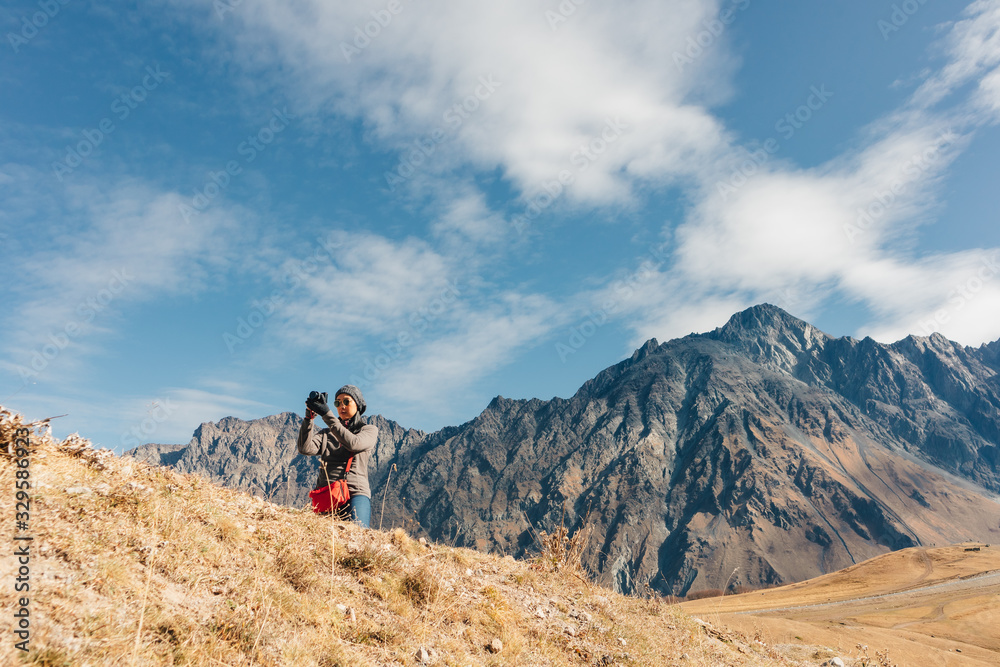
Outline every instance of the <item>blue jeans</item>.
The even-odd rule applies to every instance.
[[[345,506],[338,512],[338,516],[343,519],[353,521],[365,528],[369,528],[371,512],[371,502],[369,497],[358,495],[352,495],[349,501],[349,505]]]

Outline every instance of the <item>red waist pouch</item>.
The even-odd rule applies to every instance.
[[[346,480],[346,476],[349,471],[353,457],[351,457],[348,462],[345,472],[345,479],[336,480],[327,486],[314,490],[309,493],[313,506],[313,512],[322,514],[330,512],[339,508],[349,502],[350,495]]]

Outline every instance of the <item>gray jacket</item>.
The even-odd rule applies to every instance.
[[[334,481],[342,478],[349,458],[354,457],[351,467],[346,479],[351,495],[371,496],[368,478],[368,463],[377,443],[378,427],[366,423],[355,432],[342,424],[336,412],[332,411],[322,417],[328,427],[314,433],[312,420],[303,420],[297,440],[297,449],[300,454],[311,456],[318,455],[325,464],[326,472],[321,465],[315,488],[322,488]]]

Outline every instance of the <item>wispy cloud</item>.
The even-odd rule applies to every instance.
[[[949,60],[947,65],[926,79],[914,95],[912,101],[913,105],[919,108],[929,109],[942,102],[948,96],[967,83],[975,82],[975,90],[971,96],[969,107],[973,114],[985,113],[994,121],[1000,104],[1000,35],[997,30],[1000,19],[1000,7],[989,0],[977,0],[968,6],[964,12],[965,18],[956,22],[943,40],[942,47]]]
[[[146,302],[155,297],[199,292],[226,270],[239,251],[239,243],[233,243],[230,235],[238,226],[233,212],[222,209],[204,217],[197,226],[185,226],[176,210],[181,198],[175,193],[165,192],[133,179],[108,186],[94,184],[74,186],[61,195],[47,188],[45,175],[29,170],[18,170],[17,185],[24,194],[32,192],[54,212],[37,227],[22,226],[14,230],[12,242],[31,251],[15,255],[6,268],[12,278],[9,294],[15,306],[3,312],[4,365],[9,373],[36,374],[54,362],[66,370],[82,351],[101,347],[94,334],[114,331],[120,313],[129,305]],[[18,208],[8,200],[5,215],[16,216]],[[71,347],[77,354],[62,354]]]
[[[140,56],[117,44],[109,53],[136,59],[136,69],[93,81],[108,99],[88,97],[93,113],[59,115],[59,126],[12,118],[0,136],[1,244],[13,262],[0,267],[16,317],[0,313],[0,368],[8,378],[39,366],[48,382],[22,389],[31,406],[58,406],[61,401],[113,436],[152,419],[150,439],[181,442],[198,421],[282,409],[249,400],[243,387],[306,382],[325,372],[361,377],[381,405],[451,419],[450,400],[485,388],[483,381],[542,343],[548,347],[613,320],[633,333],[629,345],[711,329],[748,304],[769,300],[803,317],[822,315],[830,302],[854,304],[868,316],[858,333],[890,338],[933,330],[970,344],[1000,336],[996,248],[970,247],[954,252],[919,251],[921,235],[945,205],[947,180],[969,144],[996,122],[1000,101],[1000,10],[993,1],[976,0],[955,22],[939,27],[935,70],[899,74],[913,94],[840,147],[799,167],[786,144],[810,117],[831,114],[848,95],[811,81],[770,144],[743,144],[718,111],[741,113],[737,57],[729,49],[733,23],[752,19],[749,0],[626,0],[614,4],[521,0],[487,4],[454,0],[327,2],[169,0],[142,10],[173,38]],[[175,350],[190,355],[181,374],[217,377],[212,385],[182,379],[144,380],[130,399],[66,397],[99,354],[124,367],[142,356],[110,355],[119,336],[143,336],[146,323],[129,317],[159,300],[191,307],[156,340],[163,347],[178,331],[207,333],[213,344],[184,341]],[[50,168],[107,117],[119,127],[110,105],[141,83],[158,56],[171,63],[171,84],[137,91],[145,101],[117,132],[60,183]],[[277,99],[293,111],[292,128],[250,169],[231,126],[244,120],[251,137],[275,137],[268,114]],[[628,243],[651,237],[670,240],[662,253],[614,263]],[[21,57],[11,81],[27,88],[45,68]],[[101,11],[102,26],[125,31],[135,19]],[[566,272],[578,253],[599,256],[606,280],[581,262]],[[619,236],[590,231],[626,219]],[[335,219],[342,232],[315,240]],[[180,204],[205,210],[185,221]],[[116,368],[94,383],[119,382]],[[74,41],[66,49],[91,49],[92,42]]]
[[[914,262],[905,262],[890,258],[869,262],[844,277],[845,287],[871,304],[874,316],[866,333],[879,340],[894,341],[911,334],[925,336],[938,332],[953,340],[971,344],[995,340],[1000,334],[995,314],[1000,312],[1000,248],[931,255]]]
[[[344,232],[332,241],[330,253],[312,272],[294,273],[294,265],[285,267],[294,276],[301,276],[301,286],[291,293],[282,307],[280,316],[285,336],[297,344],[320,351],[344,354],[363,351],[369,339],[387,336],[406,325],[411,316],[426,307],[459,277],[456,267],[424,241],[412,237],[399,241],[366,232]]]
[[[68,422],[73,424],[73,429],[88,437],[98,434],[106,434],[96,444],[119,452],[147,443],[170,444],[187,444],[191,438],[192,430],[202,423],[217,421],[226,416],[251,419],[278,412],[284,408],[244,398],[242,391],[221,393],[193,387],[165,387],[155,395],[141,396],[127,396],[100,394],[83,397],[78,395],[43,396],[29,395],[25,397],[26,402],[41,412],[30,416],[37,417],[68,413],[68,421],[53,420],[53,432],[58,437],[65,437]]]
[[[998,60],[997,42],[1000,14],[993,3],[975,2],[944,37],[950,61],[918,88],[904,106],[869,126],[860,147],[846,152],[813,169],[799,169],[782,162],[762,160],[736,187],[718,189],[719,176],[707,178],[690,216],[677,230],[676,263],[658,280],[647,285],[648,299],[634,301],[635,328],[644,337],[657,330],[673,333],[693,321],[725,320],[725,313],[769,298],[801,315],[815,311],[832,295],[863,304],[873,316],[859,333],[891,341],[910,333],[929,335],[933,330],[967,343],[994,339],[1000,334],[1000,321],[984,313],[993,313],[1000,284],[990,266],[996,250],[987,248],[958,252],[919,255],[911,249],[920,225],[933,220],[943,176],[983,123],[993,122],[993,108],[987,96]],[[941,105],[947,94],[977,79],[972,93]],[[723,182],[734,158],[741,154],[734,149],[722,163]],[[794,303],[782,303],[773,296],[794,291]],[[684,326],[673,323],[683,317]]]
[[[114,448],[129,448],[145,442],[153,442],[163,444],[185,444],[190,440],[192,425],[217,421],[225,416],[251,419],[281,411],[280,407],[255,401],[238,394],[222,393],[187,387],[167,387],[157,396],[133,398],[119,405],[118,419],[125,425],[117,442],[104,444]]]
[[[501,294],[493,303],[474,309],[464,309],[456,330],[429,340],[416,348],[411,356],[387,368],[372,384],[376,396],[392,401],[403,413],[419,411],[448,415],[455,396],[481,378],[510,363],[512,357],[551,334],[554,328],[565,323],[566,312],[547,298],[537,295],[525,296],[512,293]]]
[[[283,349],[287,346],[338,361],[345,375],[362,389],[400,405],[415,405],[414,400],[434,402],[425,388],[432,386],[441,398],[472,385],[515,359],[524,349],[538,342],[566,318],[570,308],[541,295],[498,289],[477,272],[480,262],[458,261],[434,250],[429,243],[413,238],[396,241],[373,233],[343,232],[326,239],[330,254],[311,271],[294,259],[284,264],[284,274],[300,284],[281,299],[280,310],[267,325],[270,335],[261,339],[263,349]],[[481,228],[475,219],[486,211],[474,195],[450,208],[442,222],[441,234],[477,232]]]
[[[432,232],[442,240],[447,247],[460,251],[467,248],[479,249],[497,242],[504,236],[506,222],[502,214],[490,209],[483,193],[469,186],[452,188],[450,200],[441,196],[443,210],[432,225]]]
[[[748,304],[794,286],[799,309],[812,310],[832,294],[863,303],[873,314],[870,331],[901,331],[921,308],[940,308],[914,290],[905,309],[887,278],[871,283],[864,279],[894,266],[932,278],[941,278],[933,267],[980,261],[976,253],[922,259],[908,251],[919,225],[932,219],[942,177],[981,124],[995,120],[1000,82],[1000,12],[992,2],[975,1],[943,35],[939,47],[947,62],[927,79],[899,109],[871,125],[855,147],[814,169],[799,169],[780,159],[764,160],[734,192],[718,189],[748,156],[709,109],[727,95],[734,64],[723,33],[677,63],[696,36],[733,3],[632,1],[609,8],[587,3],[553,21],[535,2],[515,1],[482,7],[446,0],[419,4],[402,3],[399,13],[364,33],[383,6],[375,1],[344,6],[309,1],[291,6],[269,0],[247,1],[223,34],[237,43],[239,56],[250,70],[283,73],[290,94],[315,114],[333,112],[363,119],[375,144],[399,148],[402,160],[422,138],[447,125],[447,111],[457,109],[462,119],[413,181],[436,196],[442,213],[434,227],[440,240],[472,244],[504,234],[505,216],[489,210],[481,193],[467,187],[458,197],[432,185],[436,176],[455,177],[456,169],[500,170],[527,202],[570,168],[574,182],[559,194],[560,204],[595,206],[632,201],[640,184],[682,185],[694,201],[690,214],[677,231],[677,255],[665,279],[674,291],[657,299],[637,299],[631,311],[637,331],[664,325],[667,310],[700,321],[699,302],[710,312]],[[945,331],[959,338],[981,335],[954,319]],[[600,138],[609,121],[628,128],[611,143]],[[488,99],[474,99],[485,78],[494,83]],[[510,34],[518,34],[518,48],[509,47]],[[364,317],[347,311],[345,322]]]
[[[610,120],[630,127],[607,155],[583,169],[566,198],[595,204],[629,198],[634,178],[675,178],[708,162],[722,132],[720,124],[690,97],[705,98],[704,76],[730,63],[724,41],[714,45],[690,68],[677,68],[672,54],[705,28],[703,22],[717,17],[718,7],[708,2],[633,0],[607,7],[592,3],[581,6],[554,31],[542,5],[526,0],[480,5],[445,0],[417,3],[401,2],[402,10],[383,26],[375,24],[366,40],[364,32],[385,5],[378,2],[335,4],[312,1],[291,5],[270,0],[247,0],[219,32],[237,43],[239,56],[247,67],[281,77],[302,108],[318,113],[334,112],[364,119],[372,141],[409,153],[415,140],[441,129],[455,136],[436,148],[423,170],[447,174],[460,165],[488,171],[498,168],[521,192],[530,193],[571,165],[572,156],[590,145],[602,154],[601,136]],[[712,85],[715,99],[727,86]],[[494,90],[479,103],[486,84]],[[345,57],[345,47],[357,49],[361,52]],[[512,49],[511,35],[517,35],[517,47]]]

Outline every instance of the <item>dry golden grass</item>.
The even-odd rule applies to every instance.
[[[0,647],[1,664],[54,665],[285,665],[328,667],[336,665],[418,665],[421,648],[434,665],[730,665],[795,664],[765,645],[693,619],[666,602],[625,597],[591,584],[570,559],[572,547],[529,562],[414,540],[402,528],[383,533],[280,506],[185,475],[96,451],[76,435],[58,443],[41,431],[32,436],[31,479],[31,652],[16,651],[10,634]],[[1,515],[13,521],[14,460],[0,454]],[[14,609],[16,562],[8,555],[3,560],[2,608]],[[0,408],[0,435],[6,444],[21,418]],[[66,493],[74,487],[89,487],[90,493]]]
[[[680,606],[687,612],[740,631],[757,634],[789,655],[827,657],[836,653],[816,646],[837,647],[836,654],[856,665],[1000,665],[1000,549],[994,546],[963,544],[940,547],[918,547],[889,553],[831,574],[782,587],[740,595],[686,602]]]

